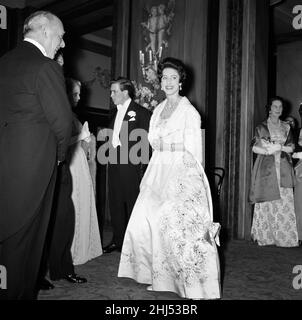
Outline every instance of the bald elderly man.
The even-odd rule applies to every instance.
[[[62,69],[53,59],[57,51],[65,46],[63,38],[64,30],[62,22],[50,12],[38,11],[27,18],[24,24],[24,41],[16,48],[0,58],[0,182],[1,186],[0,199],[0,264],[6,268],[7,274],[7,289],[0,289],[0,299],[36,299],[36,284],[46,233],[48,227],[55,185],[57,165],[64,160],[69,143],[71,134],[72,114],[66,93]]]

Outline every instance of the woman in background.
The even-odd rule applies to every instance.
[[[296,183],[294,191],[295,209],[297,225],[299,244],[301,244],[302,240],[302,129],[298,129],[298,140],[296,148],[295,153],[292,158],[296,158],[298,162],[296,164],[294,170],[295,168]],[[302,103],[301,103],[299,109],[299,113],[302,124]]]
[[[294,150],[295,146],[292,133],[288,124],[280,120],[283,110],[283,104],[282,99],[278,97],[273,97],[269,102],[266,109],[268,115],[267,120],[256,127],[255,136],[252,143],[252,151],[258,155],[253,168],[250,201],[255,204],[251,233],[253,239],[261,246],[270,245],[274,245],[282,247],[293,247],[298,246],[298,240],[296,220],[294,208],[294,199],[293,195],[294,179],[294,175],[291,154]]]
[[[166,100],[156,107],[150,122],[149,141],[154,150],[151,160],[140,185],[140,192],[130,218],[123,244],[118,276],[132,278],[140,283],[149,284],[148,290],[161,291],[173,291],[183,298],[196,299],[220,299],[220,273],[219,262],[216,245],[219,224],[213,222],[212,202],[209,185],[202,164],[201,118],[199,114],[186,97],[182,97],[179,93],[184,83],[186,75],[182,62],[173,58],[166,58],[159,65],[158,70],[162,88],[166,95]]]
[[[72,177],[73,188],[72,193],[72,198],[75,210],[75,228],[74,237],[71,249],[74,265],[82,264],[102,254],[102,248],[98,224],[94,189],[87,158],[96,152],[89,151],[91,140],[91,135],[89,131],[87,122],[82,126],[74,113],[73,124],[73,132],[71,144],[71,152],[70,169]],[[68,96],[73,109],[76,107],[80,99],[81,82],[70,78],[66,78],[66,85]]]

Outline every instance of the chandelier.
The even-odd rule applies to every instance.
[[[139,56],[140,66],[143,77],[146,82],[152,82],[150,81],[155,79],[153,79],[157,74],[157,70],[159,62],[161,59],[163,49],[161,45],[156,53],[150,49],[144,53],[142,50],[139,50]]]

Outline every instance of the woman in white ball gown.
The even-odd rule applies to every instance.
[[[73,134],[72,138],[70,168],[72,179],[72,186],[73,188],[71,197],[73,201],[75,212],[75,228],[74,237],[71,249],[72,256],[74,265],[83,264],[92,259],[102,254],[102,248],[98,223],[96,207],[94,187],[87,159],[87,155],[94,154],[94,152],[89,152],[92,140],[87,121],[83,126],[74,113],[73,124]],[[68,78],[66,81],[67,92],[73,109],[77,106],[80,98],[81,83],[74,79]]]
[[[187,98],[179,95],[186,77],[185,69],[181,61],[173,58],[166,58],[159,64],[158,71],[162,89],[166,95],[166,99],[155,109],[150,122],[149,141],[154,150],[149,164],[140,186],[140,192],[130,218],[124,240],[118,273],[118,277],[129,277],[140,283],[149,284],[148,290],[161,291],[171,291],[176,293],[181,297],[191,299],[217,299],[221,298],[219,260],[217,250],[219,223],[213,223],[212,203],[209,185],[202,164],[201,120],[199,114],[192,105]]]

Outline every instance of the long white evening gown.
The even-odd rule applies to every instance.
[[[70,163],[70,172],[71,170],[73,188],[72,192],[72,196],[75,212],[75,228],[74,237],[71,249],[74,266],[75,265],[83,264],[92,259],[102,254],[102,248],[98,223],[95,199],[95,195],[92,180],[86,155],[81,145],[81,141],[78,141],[74,146],[72,156]],[[82,127],[78,120],[74,119],[79,129]]]
[[[141,183],[140,192],[129,221],[124,240],[119,267],[118,276],[132,278],[140,283],[150,284],[148,290],[161,291],[172,291],[185,298],[196,299],[215,299],[220,298],[220,269],[216,243],[220,226],[217,222],[213,224],[212,203],[209,185],[201,163],[202,155],[200,117],[198,113],[186,97],[183,97],[176,109],[169,119],[165,120],[161,119],[160,114],[165,105],[166,100],[155,109],[150,122],[149,137],[150,144],[160,136],[167,143],[184,143],[185,151],[154,151],[146,172]]]

